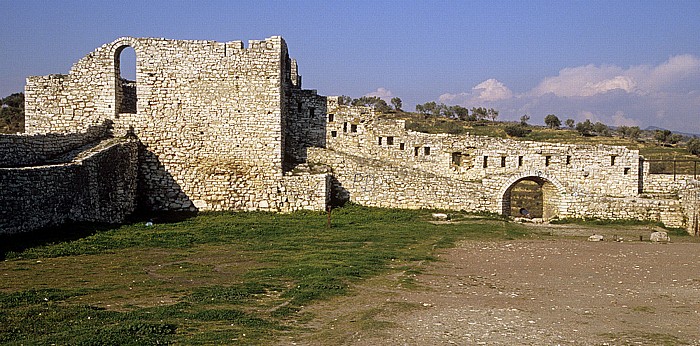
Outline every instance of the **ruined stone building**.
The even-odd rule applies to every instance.
[[[257,210],[283,212],[326,209],[330,204],[348,200],[367,206],[483,211],[511,215],[522,205],[515,192],[525,182],[539,194],[537,205],[527,206],[544,219],[581,217],[614,219],[629,218],[660,221],[672,227],[697,228],[700,182],[692,175],[653,175],[638,151],[616,146],[551,144],[467,135],[426,134],[407,130],[403,121],[383,119],[368,108],[339,105],[337,97],[320,96],[313,90],[302,90],[296,60],[290,59],[285,41],[279,36],[260,41],[240,42],[189,41],[123,37],[98,48],[74,64],[68,74],[28,77],[25,91],[26,134],[0,136],[0,232],[13,233],[73,221],[120,222],[137,208],[148,210]],[[125,80],[120,73],[121,52],[128,46],[136,52],[136,81]]]

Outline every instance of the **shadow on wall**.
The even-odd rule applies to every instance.
[[[197,212],[197,208],[183,190],[181,186],[160,160],[157,155],[151,152],[139,141],[139,162],[137,196],[137,213],[145,215],[153,211],[178,211]]]
[[[345,205],[350,199],[350,194],[349,192],[335,176],[331,175],[331,192],[330,207],[341,207]]]

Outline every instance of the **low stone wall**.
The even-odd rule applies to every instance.
[[[135,209],[137,172],[138,147],[135,142],[122,139],[111,139],[104,142],[90,152],[84,153],[83,158],[70,163],[29,167],[11,168],[0,168],[0,233],[8,234],[28,231],[49,226],[59,225],[68,221],[86,221],[115,223],[120,222]]]
[[[574,197],[570,196],[562,205],[562,213],[563,217],[594,219],[594,218],[605,219],[620,219],[643,220],[660,222],[669,227],[683,228],[687,227],[686,219],[684,216],[684,208],[680,200],[676,199],[664,199],[633,197],[623,197],[625,198],[602,196],[582,196]]]
[[[643,183],[643,193],[677,193],[685,188],[694,180],[692,175],[655,174],[648,174],[644,176]]]
[[[496,209],[495,200],[488,198],[483,192],[483,186],[476,183],[452,179],[410,168],[390,165],[385,162],[354,156],[344,153],[331,150],[315,148],[308,148],[308,159],[310,163],[324,164],[332,167],[334,182],[334,199],[347,200],[366,206],[415,209],[422,208],[429,208],[476,211],[491,211]]]
[[[42,134],[30,135],[20,134],[6,135],[4,134],[0,135],[0,167],[15,167],[30,166],[42,164],[55,157],[82,146],[99,140],[105,138],[108,134],[108,125],[90,127],[86,132],[78,133],[56,134]]]

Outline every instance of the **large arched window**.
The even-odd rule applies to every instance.
[[[115,51],[115,73],[116,81],[115,85],[117,114],[124,113],[137,113],[137,89],[136,66],[136,54],[134,49],[129,46],[122,46]]]

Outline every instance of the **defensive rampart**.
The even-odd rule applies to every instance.
[[[368,108],[341,105],[337,97],[323,97],[314,90],[303,90],[296,61],[290,58],[285,40],[276,36],[260,41],[240,42],[191,41],[125,37],[101,46],[78,61],[66,75],[28,77],[25,94],[27,136],[0,136],[0,167],[4,167],[2,200],[5,226],[12,230],[55,224],[68,220],[120,220],[138,204],[148,210],[257,210],[284,212],[302,209],[325,210],[332,198],[373,206],[408,208],[438,208],[499,213],[514,216],[527,210],[536,218],[631,218],[661,221],[671,226],[692,228],[698,217],[697,180],[674,176],[674,180],[649,174],[649,166],[637,151],[618,146],[556,144],[468,135],[427,134],[406,130],[403,120],[385,119]],[[136,54],[136,80],[127,80],[121,75],[122,53],[129,46]],[[127,142],[89,148],[106,136],[127,136]],[[22,222],[17,215],[30,208],[41,209]],[[47,165],[62,159],[73,162],[56,165]],[[309,169],[316,164],[327,167],[321,170]]]
[[[114,223],[123,221],[135,208],[137,181],[137,143],[126,139],[107,139],[72,162],[28,167],[0,167],[0,233],[16,233],[48,226],[59,225],[68,221],[84,221]]]

